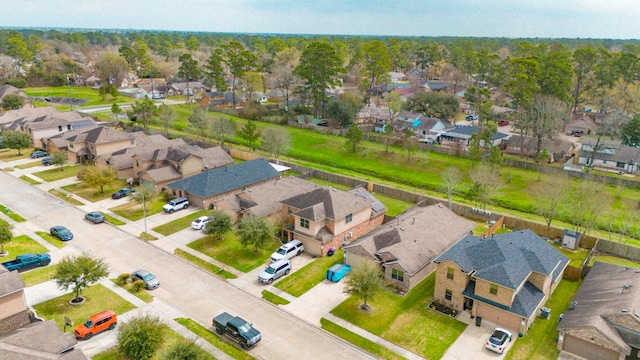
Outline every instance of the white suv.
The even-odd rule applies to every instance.
[[[163,206],[163,211],[170,213],[173,213],[174,211],[188,208],[189,204],[189,202],[187,198],[181,197],[182,198],[177,198],[172,200],[167,204]]]
[[[290,259],[296,256],[301,254],[304,250],[304,246],[300,240],[293,240],[284,244],[280,247],[272,254],[270,258],[273,263],[279,260],[286,259]]]

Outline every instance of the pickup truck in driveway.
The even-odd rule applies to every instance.
[[[216,333],[220,335],[227,335],[232,340],[237,343],[239,343],[242,349],[247,349],[256,344],[261,340],[261,335],[259,331],[252,327],[252,324],[239,317],[231,315],[225,312],[213,318],[213,325],[216,329]]]
[[[4,262],[1,264],[10,271],[19,271],[38,266],[45,266],[49,264],[51,260],[50,254],[45,253],[38,254],[28,254],[18,255],[15,260]]]

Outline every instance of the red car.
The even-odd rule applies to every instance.
[[[505,126],[509,125],[509,121],[505,120],[502,120],[498,122],[498,126]]]

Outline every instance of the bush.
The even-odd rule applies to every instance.
[[[118,335],[118,352],[125,357],[138,360],[146,360],[152,357],[163,342],[166,328],[157,317],[152,317],[148,315],[136,317],[121,325]]]
[[[132,291],[137,292],[145,288],[146,285],[145,285],[144,281],[140,280],[137,280],[133,282],[132,287]]]
[[[120,274],[117,279],[118,284],[123,285],[127,283],[130,280],[131,276],[129,273],[122,273],[124,274]]]
[[[200,349],[196,343],[193,340],[183,341],[176,342],[176,343],[169,347],[162,357],[163,360],[203,360],[208,359],[204,352],[204,350]]]

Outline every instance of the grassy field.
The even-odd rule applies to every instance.
[[[74,165],[72,166],[65,166],[61,168],[57,167],[50,169],[34,173],[33,175],[41,179],[46,182],[51,182],[59,180],[77,176],[77,172],[81,169],[81,165]]]
[[[26,235],[20,235],[15,237],[8,243],[4,244],[4,249],[9,252],[9,255],[4,257],[0,258],[0,262],[4,262],[8,261],[15,260],[18,255],[29,253],[37,254],[39,253],[48,252],[47,248],[43,246],[39,243],[33,239]]]
[[[243,247],[233,232],[228,232],[223,236],[223,240],[219,241],[215,239],[211,234],[188,244],[187,246],[238,270],[246,273],[266,263],[273,252],[281,245],[279,241],[275,240],[268,246],[255,252],[253,247]]]
[[[119,182],[110,186],[105,186],[103,192],[100,192],[100,189],[91,187],[82,182],[64,186],[61,188],[71,193],[73,193],[91,202],[100,201],[111,197],[111,194],[121,188],[126,186],[126,184],[123,180],[121,183]]]
[[[64,295],[39,304],[33,305],[39,317],[49,320],[54,320],[64,332],[64,317],[71,319],[74,325],[77,326],[93,315],[108,309],[114,310],[117,316],[135,308],[135,306],[100,284],[96,284],[83,290],[82,295],[86,300],[84,304],[80,306],[73,306],[69,305],[69,301],[75,297],[75,293]],[[66,332],[73,332],[75,327],[67,327]]]
[[[180,249],[175,249],[174,254],[211,273],[221,278],[226,279],[233,279],[238,277],[214,264],[208,262]]]
[[[74,195],[72,194],[67,194],[58,190],[54,189],[50,189],[48,192],[53,195],[59,198],[68,202],[73,205],[80,206],[84,205],[84,203],[72,197]]]
[[[634,261],[613,256],[605,255],[598,255],[600,256],[595,256],[591,258],[589,265],[591,266],[597,261],[603,262],[620,266],[624,267],[640,269],[640,263]]]
[[[328,256],[317,258],[302,268],[285,277],[274,284],[275,287],[297,297],[300,296],[324,280],[326,276],[327,271],[332,265],[342,263],[344,256],[343,251],[339,248],[333,256]]]
[[[346,329],[324,318],[321,318],[321,325],[323,329],[357,346],[381,359],[396,360],[405,359],[405,358],[390,350],[385,347],[365,338]]]
[[[98,91],[86,87],[63,86],[59,87],[38,87],[24,88],[23,90],[31,97],[46,97],[51,98],[56,97],[85,99],[89,101],[80,106],[82,107],[86,107],[102,105],[110,105],[115,102],[120,104],[125,103],[132,103],[133,99],[128,97],[120,96],[115,99],[108,95],[105,100],[101,98]],[[69,110],[71,106],[64,106],[60,105],[56,107],[60,110]],[[52,105],[50,103],[44,102],[48,106]],[[79,107],[75,106],[73,107],[77,109]]]
[[[145,211],[142,204],[132,201],[126,203],[109,209],[111,211],[131,221],[135,221],[143,218]],[[158,198],[146,204],[146,216],[148,216],[162,212],[162,208],[167,202],[162,198]]]
[[[201,216],[208,215],[210,212],[210,210],[201,210],[177,219],[156,227],[152,228],[152,230],[166,236],[170,235],[181,230],[189,228],[194,220]]]
[[[455,319],[427,309],[432,299],[435,282],[435,271],[403,297],[387,290],[381,293],[368,303],[373,308],[369,313],[358,310],[362,300],[352,296],[331,311],[331,313],[360,327],[426,358],[433,359],[440,359],[446,350],[459,336],[468,325]]]
[[[48,281],[53,279],[57,266],[57,264],[53,264],[45,267],[38,268],[25,272],[21,272],[21,276],[23,280],[27,286],[31,286]]]
[[[15,149],[0,149],[0,160],[7,162],[28,158],[33,149],[23,149],[19,151]]]
[[[41,182],[37,181],[26,175],[21,175],[20,178],[21,179],[33,185],[41,184]]]

